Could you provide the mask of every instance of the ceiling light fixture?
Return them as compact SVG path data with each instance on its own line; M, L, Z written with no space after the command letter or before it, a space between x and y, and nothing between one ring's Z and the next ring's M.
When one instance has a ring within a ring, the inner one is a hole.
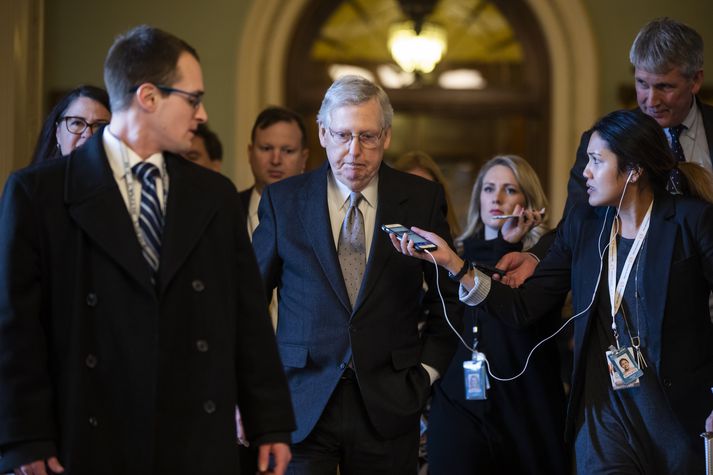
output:
M413 72L430 73L442 58L447 46L445 29L433 23L423 23L417 32L413 20L391 26L389 37L388 46L394 60L405 72Z

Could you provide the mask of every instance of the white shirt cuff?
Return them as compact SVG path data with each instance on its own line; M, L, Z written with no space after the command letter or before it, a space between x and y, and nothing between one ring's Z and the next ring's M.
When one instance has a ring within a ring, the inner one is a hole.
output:
M469 306L477 306L485 300L489 293L491 286L491 278L487 275L475 268L474 283L474 287L469 291L461 284L459 288L459 297L460 301Z

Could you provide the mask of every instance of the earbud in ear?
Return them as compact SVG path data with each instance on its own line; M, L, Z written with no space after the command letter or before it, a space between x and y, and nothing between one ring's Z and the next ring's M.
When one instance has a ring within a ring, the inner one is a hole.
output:
M633 169L631 170L630 171L626 181L627 183L631 182L631 179L634 171Z

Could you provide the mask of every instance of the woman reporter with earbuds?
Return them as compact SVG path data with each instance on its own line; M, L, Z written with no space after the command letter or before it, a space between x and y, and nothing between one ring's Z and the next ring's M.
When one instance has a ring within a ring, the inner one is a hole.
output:
M707 417L713 417L713 330L708 309L708 296L713 288L713 207L704 191L713 189L711 174L693 163L676 164L662 130L652 118L632 111L616 111L596 122L587 150L589 161L584 171L590 205L575 206L558 229L554 244L531 278L516 290L501 284L463 262L437 235L418 229L414 230L439 246L432 254L436 262L461 279L461 300L470 305L481 305L488 313L515 327L524 327L551 312L571 287L574 316L574 366L566 429L567 438L574 446L577 473L674 474L703 473L704 451L699 436ZM391 239L398 251L430 261L433 257L415 250L411 241ZM625 375L616 361L626 357L637 369ZM692 196L673 196L666 190L670 183Z

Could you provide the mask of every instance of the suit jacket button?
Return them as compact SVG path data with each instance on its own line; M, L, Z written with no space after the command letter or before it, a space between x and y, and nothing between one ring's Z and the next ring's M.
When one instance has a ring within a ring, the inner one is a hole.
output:
M97 305L98 299L97 295L95 293L91 292L87 294L86 299L86 304L91 307L95 307Z
M96 367L98 362L98 360L96 356L92 354L88 354L85 360L85 363L88 368L92 369Z
M205 285L204 284L201 280L197 279L193 280L191 285L192 285L193 290L197 292L201 292L205 289Z
M196 341L196 346L198 351L201 352L207 352L209 348L208 342L206 340L200 339Z
M347 366L347 364L346 363L342 363L339 365L339 369L344 370Z
M666 378L665 377L662 381L665 387L670 388L672 385L672 383L670 379Z
M99 423L98 422L97 418L93 416L90 416L88 420L89 424L93 427L97 427Z
M215 412L216 408L215 404L212 400L208 400L204 402L203 407L204 411L208 414L211 414Z

